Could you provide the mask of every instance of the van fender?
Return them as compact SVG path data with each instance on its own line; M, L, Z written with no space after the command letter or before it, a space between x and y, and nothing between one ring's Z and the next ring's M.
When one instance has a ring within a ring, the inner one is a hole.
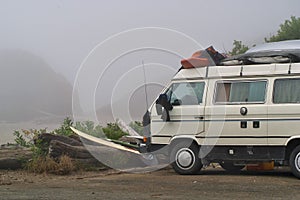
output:
M175 136L171 138L170 143L171 144L177 141L177 140L179 141L186 140L190 140L196 142L196 144L200 145L199 144L195 136L191 135L178 135L180 136Z
M300 135L295 135L291 137L286 141L285 146L287 146L289 142L293 140L298 139L300 140Z

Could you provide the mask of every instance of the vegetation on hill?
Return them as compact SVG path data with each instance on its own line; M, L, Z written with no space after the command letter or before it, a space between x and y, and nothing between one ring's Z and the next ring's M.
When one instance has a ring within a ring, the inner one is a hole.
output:
M288 20L285 20L285 22L281 24L280 23L280 27L276 34L272 36L268 39L269 38L265 38L265 41L268 42L275 42L287 40L291 40L300 39L300 17L290 16L292 17Z
M300 17L290 16L292 17L288 20L285 20L285 22L281 24L280 25L279 30L276 32L278 33L274 35L269 38L265 38L265 42L276 42L280 41L291 40L300 39ZM243 44L243 42L238 40L234 40L233 45L233 49L228 53L231 55L236 55L241 54L246 52L249 48L248 46ZM251 45L254 46L256 45Z

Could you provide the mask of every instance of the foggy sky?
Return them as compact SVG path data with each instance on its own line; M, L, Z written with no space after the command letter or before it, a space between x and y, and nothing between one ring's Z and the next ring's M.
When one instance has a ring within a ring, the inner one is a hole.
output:
M82 61L96 45L112 35L129 29L143 27L160 27L172 29L182 32L192 37L204 46L213 45L222 52L231 50L233 40L241 40L249 45L262 43L264 38L276 33L280 24L293 15L300 17L300 0L294 0L277 1L271 0L263 0L239 1L235 0L199 1L182 1L166 0L162 1L118 0L107 1L95 0L50 0L46 1L34 0L19 1L15 0L1 0L0 15L1 34L0 41L0 49L21 49L32 53L41 57L56 71L63 74L72 83Z
M138 41L143 45L143 39L138 34L127 41L123 40L112 40L112 42L122 41L113 45L106 43L106 49L100 49L90 62L100 74L108 64L101 62L101 57L112 56L115 60L100 80L95 74L87 73L83 78L88 87L82 87L82 91L76 89L75 99L80 99L77 110L81 113L81 109L91 111L90 107L95 101L97 113L100 117L99 121L108 121L107 116L120 117L127 122L133 119L141 119L142 115L162 88L180 67L180 59L189 56L201 47L206 47L212 45L221 52L231 51L233 40L242 40L246 45L261 44L265 38L277 33L280 24L292 16L300 17L300 0L292 0L277 1L271 0L226 0L204 1L154 0L150 1L134 0L113 0L109 1L99 0L28 0L24 1L16 0L0 0L0 46L1 58L0 67L2 84L0 106L0 131L1 137L0 144L12 140L12 130L25 128L50 127L52 118L43 123L29 120L36 120L41 121L41 116L54 116L64 117L65 113L70 113L72 87L82 64L87 57L97 45L114 35L134 29L142 30L143 27L159 27L165 30L160 33L170 30L178 31L180 38L156 35L156 37L146 31L145 44L152 47L152 43L162 43L171 48L169 52L152 49L141 51L132 51L124 56L113 57L115 52L133 44ZM144 80L141 62L145 63L148 83L154 83L149 85L147 98L149 102L145 102L145 93L143 88ZM30 123L11 124L6 121L14 121L18 118L20 122L30 121ZM87 93L92 87L96 88L95 93ZM190 38L189 42L184 42L186 38ZM57 126L55 119L53 127ZM91 116L84 116L84 120Z

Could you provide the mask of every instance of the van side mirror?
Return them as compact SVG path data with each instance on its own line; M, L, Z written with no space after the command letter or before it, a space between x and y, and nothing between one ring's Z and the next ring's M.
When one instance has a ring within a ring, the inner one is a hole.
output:
M173 107L170 102L169 102L166 94L160 94L157 100L156 101L156 110L158 115L162 115L163 122L164 121L170 121L169 111L173 109Z

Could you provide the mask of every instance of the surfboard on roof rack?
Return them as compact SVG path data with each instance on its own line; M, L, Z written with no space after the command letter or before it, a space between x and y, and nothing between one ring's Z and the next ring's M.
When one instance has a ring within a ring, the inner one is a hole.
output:
M300 62L300 49L294 49L290 50L268 50L253 52L252 51L248 53L238 55L227 58L223 60L220 64L223 65L240 65L261 64L282 63L288 63L292 62L295 63Z
M275 42L270 43L266 43L253 47L246 52L246 53L255 52L268 51L272 51L281 50L279 51L286 50L293 50L300 49L300 40L289 40L285 41Z
M246 53L234 56L229 57L222 60L220 64L223 65L229 66L230 65L241 65L260 64L283 63L287 63L294 62L292 63L300 62L300 40L289 40L287 41L282 41L278 42L266 43L259 45L256 46L248 50Z

